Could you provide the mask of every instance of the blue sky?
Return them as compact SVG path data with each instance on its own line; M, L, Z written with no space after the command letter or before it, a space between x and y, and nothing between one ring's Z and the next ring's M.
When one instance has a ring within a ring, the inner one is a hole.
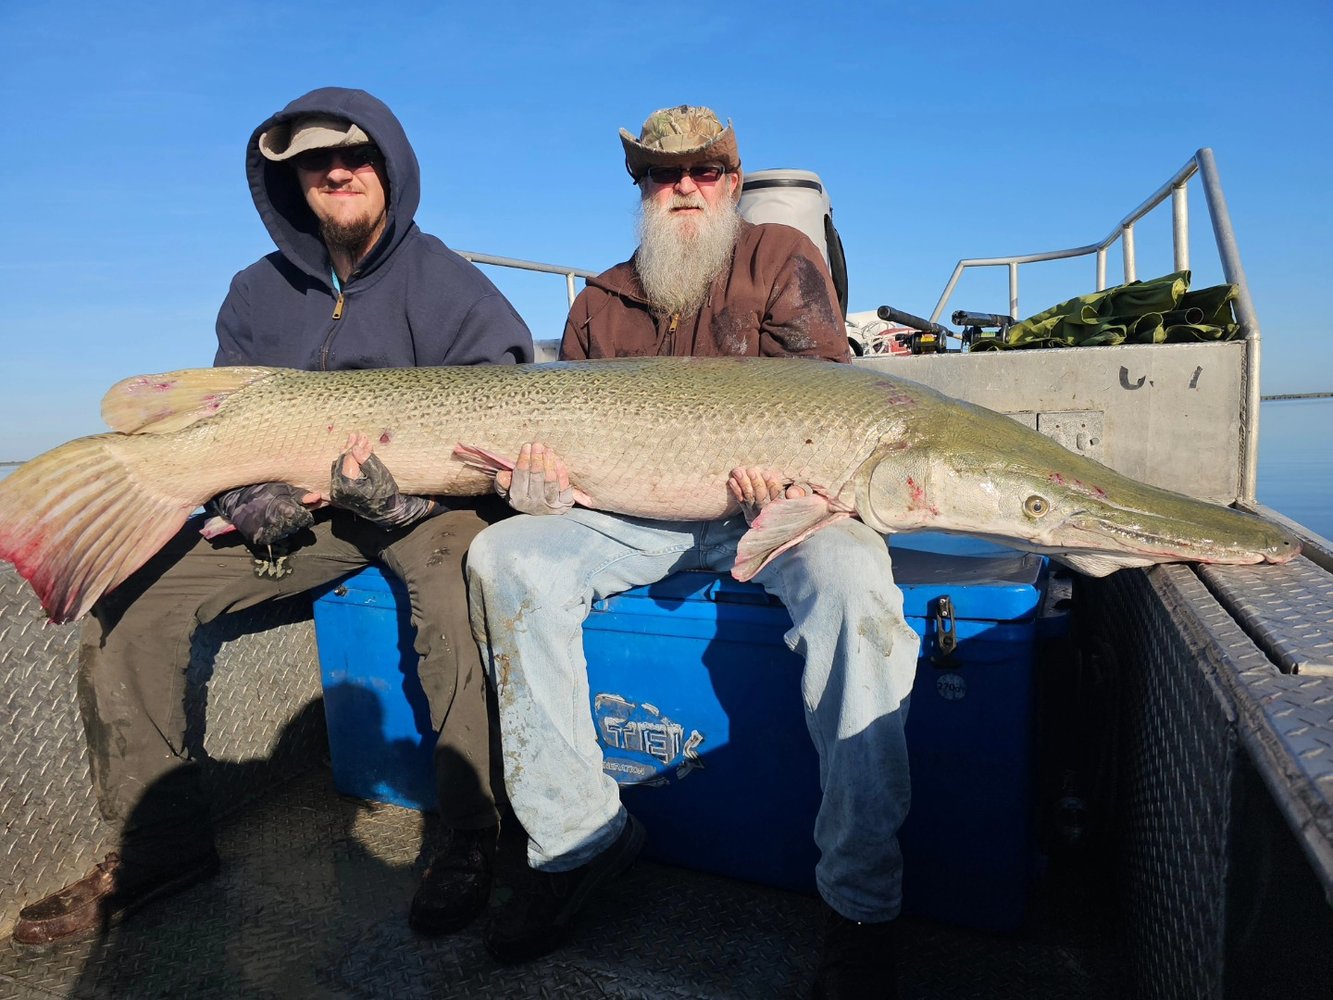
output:
M385 100L402 119L423 165L422 227L458 248L601 270L630 253L636 196L623 168L616 128L635 129L653 109L682 102L706 104L734 122L746 168L797 167L817 171L829 187L848 260L853 311L889 304L926 315L959 258L1062 248L1096 242L1202 146L1213 147L1265 338L1263 392L1333 390L1333 344L1326 297L1333 213L1328 116L1333 7L1325 0L1278 3L835 3L620 4L430 3L337 6L285 3L15 3L0 8L0 91L7 114L6 201L11 234L0 253L0 460L25 459L68 438L102 429L97 406L107 386L126 375L211 364L215 313L233 273L272 248L244 185L243 146L255 124L299 94L320 85L361 86ZM565 306L560 279L495 277L540 338L558 336ZM1092 261L1023 272L1023 315L1093 287ZM1167 216L1138 232L1139 277L1172 270ZM1191 196L1196 288L1220 280L1198 187ZM950 306L1005 312L1005 277L999 272L965 282Z

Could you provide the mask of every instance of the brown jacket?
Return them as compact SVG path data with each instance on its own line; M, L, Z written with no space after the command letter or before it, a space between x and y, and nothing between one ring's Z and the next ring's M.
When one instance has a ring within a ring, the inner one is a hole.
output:
M571 307L560 350L561 359L573 360L662 355L689 356L791 356L850 362L849 346L834 286L819 251L803 233L785 225L743 223L730 270L717 278L703 307L690 317L655 316L650 310L631 258L590 280Z

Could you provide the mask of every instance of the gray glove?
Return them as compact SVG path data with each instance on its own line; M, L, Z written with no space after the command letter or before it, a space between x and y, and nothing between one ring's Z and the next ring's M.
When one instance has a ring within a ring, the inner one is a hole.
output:
M306 493L285 483L266 483L235 488L224 492L211 499L209 506L211 510L231 523L247 542L255 546L270 545L313 524L313 514L300 500Z
M512 508L522 513L534 515L555 515L564 514L573 507L575 500L574 490L569 481L568 473L561 458L552 450L536 442L522 446L512 471L510 485L506 488L496 479L495 492L507 501Z
M370 454L361 465L359 478L350 479L342 473L343 455L332 462L330 500L333 505L352 512L384 529L403 527L417 522L445 509L442 505L427 497L401 494L392 475L376 455Z

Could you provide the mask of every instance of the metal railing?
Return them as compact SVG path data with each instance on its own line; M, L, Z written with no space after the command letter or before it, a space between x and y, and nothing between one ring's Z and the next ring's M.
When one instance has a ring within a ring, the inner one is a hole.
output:
M1106 289L1106 255L1117 242L1121 243L1125 283L1136 281L1135 224L1170 197L1172 205L1172 226L1175 270L1190 268L1188 181L1199 173L1225 281L1236 286L1235 315L1246 342L1246 369L1242 376L1244 392L1241 416L1241 500L1254 502L1256 489L1258 422L1260 398L1259 379L1260 327L1252 302L1211 148L1200 148L1176 174L1123 219L1101 241L1081 247L1039 253L983 258L971 258L959 260L929 319L937 324L963 272L969 268L1003 266L1009 270L1009 314L1016 321L1019 317L1019 265L1095 255L1097 292Z
M467 260L476 263L561 275L565 278L568 303L571 307L576 296L575 279L595 277L598 272L567 266L549 264L461 250L454 251Z
M971 268L1001 266L1009 270L1009 316L1018 320L1018 272L1020 265L1092 255L1096 258L1096 291L1105 290L1107 254L1116 243L1121 242L1125 283L1136 280L1134 225L1169 198L1172 204L1174 262L1176 271L1190 267L1188 182L1199 173L1226 282L1237 286L1236 316L1246 343L1246 369L1242 376L1244 395L1241 414L1240 475L1240 501L1256 502L1258 418L1259 414L1259 354L1260 332L1211 148L1200 148L1176 174L1123 219L1100 242L1076 248L1029 254L959 260L929 320L937 324L963 272ZM461 250L459 255L475 263L560 275L564 277L568 302L571 306L576 296L575 279L595 277L596 271Z

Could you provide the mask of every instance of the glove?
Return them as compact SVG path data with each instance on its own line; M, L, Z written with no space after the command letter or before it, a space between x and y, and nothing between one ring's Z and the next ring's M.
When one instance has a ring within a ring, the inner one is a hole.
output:
M302 502L305 493L285 483L264 483L227 490L212 499L208 507L232 524L241 536L254 547L270 545L313 524L313 514Z
M555 452L538 443L523 445L511 476L504 473L497 475L495 488L498 495L506 499L512 508L523 513L537 515L564 514L574 506L574 493L566 468Z
M441 505L428 497L401 494L391 473L373 453L359 459L359 475L353 479L344 473L345 454L335 459L331 471L330 501L333 505L354 513L385 529L405 527L446 509Z

